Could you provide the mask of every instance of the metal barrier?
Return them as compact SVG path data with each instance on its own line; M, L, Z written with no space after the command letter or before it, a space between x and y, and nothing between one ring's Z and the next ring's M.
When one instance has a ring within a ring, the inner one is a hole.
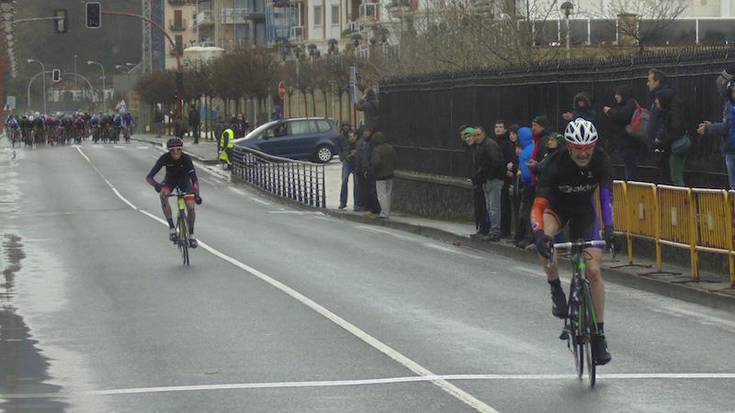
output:
M696 250L728 255L729 273L731 281L735 285L735 260L733 254L732 202L727 191L723 190L692 189L695 198L698 212L697 228L698 238Z
M696 216L694 204L692 200L692 190L688 188L663 185L659 185L656 190L658 218L658 233L656 253L657 270L662 272L662 261L660 245L667 245L679 248L686 248L690 250L691 273L693 281L699 281L698 262L696 244Z
M326 208L325 171L325 165L289 159L270 155L251 149L236 146L232 152L232 175L275 195L293 200L309 206Z
M656 253L656 272L663 273L662 245L689 249L692 281L700 281L699 262L698 252L718 253L727 255L731 288L735 288L735 231L733 230L735 205L735 191L677 187L636 182L614 181L615 210L615 232L625 234L627 241L629 265L633 265L633 237L654 240Z

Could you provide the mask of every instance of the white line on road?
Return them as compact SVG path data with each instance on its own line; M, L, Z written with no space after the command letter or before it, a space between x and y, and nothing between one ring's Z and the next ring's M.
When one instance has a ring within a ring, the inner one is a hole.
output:
M269 206L272 205L271 203L264 201L254 197L251 197L250 199L255 202L265 206Z
M73 395L102 396L178 392L222 390L235 390L289 388L307 388L360 386L432 382L440 380L449 381L544 381L577 380L577 376L573 374L457 374L453 375L437 375L348 380L326 381L307 381L217 384L199 385L173 386L164 386L99 390L84 391L76 393L34 393L0 394L0 399L22 399L55 398ZM597 379L602 380L735 380L735 373L615 373L611 374L598 374Z
M269 214L289 214L300 215L304 215L304 212L300 211L286 210L279 210L277 211L268 211Z
M117 149L125 149L126 147L127 146L116 145L112 146Z
M399 239L410 241L417 241L416 237L411 237L380 228L372 226L366 225L360 225L356 228L368 231L380 233L392 236Z
M136 146L137 149L146 150L150 148L149 146Z
M443 246L430 243L422 243L423 246L440 251L467 257L475 259L483 260L483 257L467 253Z
M295 299L374 348L415 373L420 377L427 377L429 381L457 399L478 411L484 413L497 413L497 410L446 380L438 377L431 371L372 336L351 323L295 290L260 271L241 262L219 251L200 240L199 245L214 255L253 275ZM95 166L83 152L79 146L75 147L119 198L133 209L151 217L153 216L136 207L120 194L117 190ZM157 217L152 217L160 223L164 221Z

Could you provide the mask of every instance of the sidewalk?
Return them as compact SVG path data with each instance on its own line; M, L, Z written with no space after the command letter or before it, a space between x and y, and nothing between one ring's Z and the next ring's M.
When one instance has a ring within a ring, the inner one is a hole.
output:
M200 139L199 144L194 144L193 138L189 137L184 137L185 146L184 147L184 151L190 155L196 160L206 164L217 163L218 161L217 145L215 141ZM132 140L149 143L156 145L165 146L166 141L172 137L164 135L158 138L153 134L137 134L132 137Z
M655 260L636 257L636 266L628 266L625 251L621 251L613 263L609 254L604 254L603 263L606 279L629 286L664 295L717 308L735 311L735 290L730 288L730 281L727 273L722 274L702 272L699 283L691 281L690 268L667 264L664 269L665 273L655 273ZM353 212L352 186L353 182L350 176L348 206L345 210L338 210L341 181L341 163L333 163L327 166L326 180L327 200L327 214L341 218L373 225L397 229L442 240L457 246L463 246L483 251L489 251L531 262L538 263L535 253L515 247L509 239L498 242L486 242L473 240L469 236L476 231L474 223L468 222L451 222L415 216L392 210L390 219L370 219L362 217L362 213Z

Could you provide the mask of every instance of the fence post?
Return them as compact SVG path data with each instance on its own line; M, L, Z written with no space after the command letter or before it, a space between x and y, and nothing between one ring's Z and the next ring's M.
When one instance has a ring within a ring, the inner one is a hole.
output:
M733 205L735 205L732 198L735 193L734 191L726 192L725 191L726 209L725 207L726 215L726 225L727 247L729 251L728 257L729 267L729 272L731 283L731 288L735 288L735 255L733 239Z
M652 188L653 199L655 238L655 245L656 267L657 271L660 272L663 270L662 255L660 239L660 220L659 213L660 215L659 207L660 209L657 190L657 186L653 185Z
M696 206L693 201L692 188L687 188L687 202L689 203L690 239L690 256L692 280L698 282L700 278L698 263L697 236L698 231Z
M624 217L626 228L626 241L627 245L628 265L633 265L633 238L631 234L631 224L629 200L627 188L627 182L623 182L623 191L624 197L623 201L624 209Z

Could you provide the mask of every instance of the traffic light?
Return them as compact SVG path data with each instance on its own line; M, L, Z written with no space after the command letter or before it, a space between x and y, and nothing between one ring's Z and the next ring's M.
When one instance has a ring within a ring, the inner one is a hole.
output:
M100 2L86 2L86 15L85 13L86 20L86 27L96 29L101 27L101 6Z
M52 80L55 82L57 82L61 81L61 70L59 69L53 69L52 72Z
M55 18L54 22L54 26L56 33L66 33L68 30L68 24L67 9L57 9L54 13Z

